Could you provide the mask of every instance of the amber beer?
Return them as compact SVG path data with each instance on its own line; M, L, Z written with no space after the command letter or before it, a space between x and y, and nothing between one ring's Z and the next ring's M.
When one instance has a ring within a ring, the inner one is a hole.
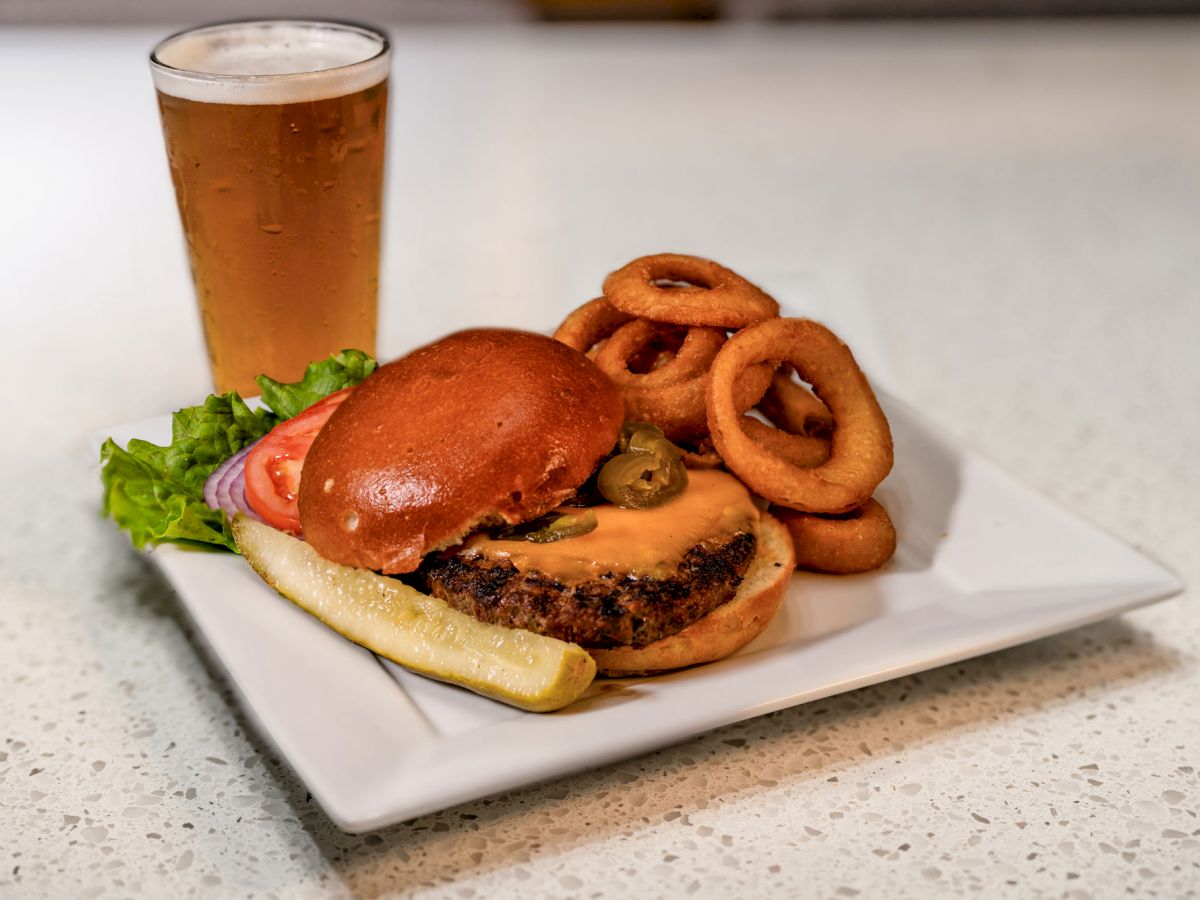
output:
M258 393L253 377L264 372L282 381L298 379L308 362L349 347L375 351L388 66L386 38L368 29L329 23L257 22L212 26L168 38L153 54L152 61L170 168L186 239L216 389Z

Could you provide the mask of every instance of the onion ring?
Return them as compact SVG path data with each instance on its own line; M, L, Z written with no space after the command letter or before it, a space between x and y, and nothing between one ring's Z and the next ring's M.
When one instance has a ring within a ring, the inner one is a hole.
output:
M766 424L748 415L743 415L740 424L745 433L763 448L799 468L814 468L824 464L830 457L830 441L819 437L792 433Z
M835 421L825 404L803 385L792 380L789 366L776 372L759 405L762 411L771 422L788 433L813 437L831 437Z
M687 328L676 352L659 359L659 365L644 373L631 371L630 363L640 357L644 357L656 341L669 342L678 330L672 326L642 319L636 319L618 327L593 358L597 366L618 386L642 389L669 386L700 376L706 375L717 352L726 340L725 333L716 329L696 327Z
M710 374L704 373L693 378L661 387L621 387L626 403L626 420L647 421L659 426L666 437L674 442L692 442L702 440L710 435L705 401ZM760 378L769 377L769 367L764 377L755 367L744 371L737 384L735 396L743 398L762 393ZM699 463L695 465L689 464L693 468L712 467ZM746 405L753 404L752 398Z
M802 426L805 420L801 413L808 410L824 412L824 434L808 434L804 430L787 427L775 427L749 415L743 415L740 420L743 431L761 446L795 466L802 468L811 468L821 465L828 460L830 453L829 436L832 432L832 419L823 403L806 388L790 380L790 366L778 371L771 362L767 361L746 369L737 382L734 398L736 409L746 410L758 403L759 410L766 413L767 408L776 409L791 421L799 421ZM784 383L799 391L795 404L791 403L789 391L789 406L780 409L781 404L770 399L778 381ZM752 393L746 389L751 385L757 386L757 393ZM768 412L767 416L775 425L779 424ZM769 385L765 388L761 382L770 378Z
M807 319L770 319L741 330L727 341L715 357L706 394L707 418L713 439L728 468L755 492L771 502L805 512L842 513L864 503L893 466L891 430L871 388L846 345L824 326ZM765 361L790 363L832 412L835 422L830 458L815 468L797 467L756 443L743 429L735 393L738 380L748 367Z
M665 253L638 258L608 275L604 282L603 292L615 308L628 314L655 321L684 325L737 329L778 315L779 305L774 299L740 275L710 260L688 255ZM674 282L669 287L660 282Z
M774 507L770 510L787 528L793 540L798 568L838 575L861 573L880 567L893 556L896 546L896 530L885 508L874 499L869 499L861 506L839 515L808 514L781 507Z
M608 337L620 327L631 320L632 316L617 309L604 297L599 297L582 305L570 313L559 326L553 335L555 339L582 353L586 353L598 343Z
M645 421L657 425L671 441L687 441L699 439L707 435L707 422L705 402L705 395L708 378L706 373L688 379L661 387L622 387L626 408L625 415L627 420Z
M754 406L763 396L770 384L775 365L769 361L749 367L741 374L735 385L734 401L739 410L746 410Z
M707 437L708 427L705 394L712 361L727 338L721 330L701 327L686 328L642 319L636 319L619 327L596 351L593 362L621 388L626 402L626 419L650 422L660 427L671 441L694 441ZM747 369L736 383L736 401L748 407L757 402L769 385L774 366L765 363ZM657 365L644 372L631 371L631 365L657 357ZM656 342L661 342L663 348L669 348L682 330L683 336L676 351L657 352Z
M594 360L599 368L621 388L626 404L626 419L650 422L660 427L669 440L695 440L707 434L705 391L710 364L726 339L721 330L705 328L688 328L674 356L661 361L661 366L644 373L632 372L629 367L631 361L644 356L655 340L668 341L678 329L671 325L636 319L619 327L596 353Z

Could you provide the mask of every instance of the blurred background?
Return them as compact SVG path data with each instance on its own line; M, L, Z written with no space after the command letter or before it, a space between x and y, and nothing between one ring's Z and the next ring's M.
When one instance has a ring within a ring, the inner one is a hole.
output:
M823 18L878 17L1170 14L1200 11L1200 0L344 0L332 7L328 0L263 0L249 5L243 0L208 0L199 11L191 0L0 0L0 24L125 24L143 22L211 20L263 16L294 16L329 15L332 8L342 18L395 22L471 22L665 20L713 21L717 20L772 21Z

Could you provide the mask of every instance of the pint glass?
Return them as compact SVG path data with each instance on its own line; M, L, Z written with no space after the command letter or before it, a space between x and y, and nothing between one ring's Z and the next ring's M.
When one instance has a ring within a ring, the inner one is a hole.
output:
M262 372L280 380L297 380L307 363L349 347L375 352L389 46L385 35L367 27L338 23L295 21L250 21L206 26L171 36L157 46L150 57L173 182L186 241L216 389L258 393L252 378Z

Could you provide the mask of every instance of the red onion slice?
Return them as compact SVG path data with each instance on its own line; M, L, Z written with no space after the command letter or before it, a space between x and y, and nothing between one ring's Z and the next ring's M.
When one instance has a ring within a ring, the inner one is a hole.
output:
M232 516L236 510L230 491L231 486L235 480L238 473L244 471L244 460L239 460L222 475L216 487L216 497L218 508L222 509L228 515Z
M207 505L214 509L222 510L231 517L241 510L257 517L246 504L244 509L234 500L231 491L232 485L239 477L243 477L240 497L241 503L245 505L244 488L244 460L256 442L247 445L223 462L206 480L204 488L204 498Z
M244 463L237 468L237 474L230 488L229 493L232 505L240 512L257 521L264 522L263 518L251 507L246 497L245 474L245 468Z

